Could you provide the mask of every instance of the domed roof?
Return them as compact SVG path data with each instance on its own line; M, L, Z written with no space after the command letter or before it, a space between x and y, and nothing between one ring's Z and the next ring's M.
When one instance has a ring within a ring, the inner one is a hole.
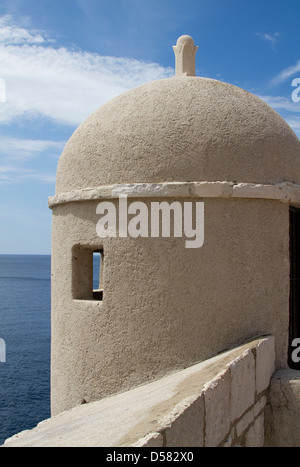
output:
M220 81L177 73L175 77L147 83L123 94L102 106L81 124L67 144L58 163L56 195L74 190L116 184L201 181L231 181L270 184L286 181L300 183L300 141L281 116L259 98L240 88ZM189 41L189 54L192 49Z

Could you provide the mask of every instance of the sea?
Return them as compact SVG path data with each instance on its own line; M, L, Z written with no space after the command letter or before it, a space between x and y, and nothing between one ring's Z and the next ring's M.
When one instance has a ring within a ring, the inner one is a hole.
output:
M0 446L8 438L24 430L32 429L40 422L50 417L50 343L51 329L50 322L51 300L51 256L25 255L0 255L0 339L6 351L5 358L0 359Z

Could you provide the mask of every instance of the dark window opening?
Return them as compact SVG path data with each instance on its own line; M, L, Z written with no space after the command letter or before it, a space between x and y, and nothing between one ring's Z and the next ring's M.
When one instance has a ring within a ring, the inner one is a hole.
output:
M103 249L95 249L80 245L75 245L72 250L72 298L78 300L94 300L103 301L103 287L104 265L104 258Z
M103 279L104 259L103 250L93 251L93 298L96 300L103 300Z
M300 370L300 344L299 346L300 338L300 209L292 207L290 209L290 311L289 334L288 364L290 368Z

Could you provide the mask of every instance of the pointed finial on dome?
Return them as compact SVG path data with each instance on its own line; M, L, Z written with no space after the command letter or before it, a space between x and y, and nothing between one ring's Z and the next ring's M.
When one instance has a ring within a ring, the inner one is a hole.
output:
M176 60L176 68L175 72L176 76L195 76L196 72L195 71L195 56L199 46L195 46L194 41L192 37L188 35L183 35L178 38L176 46L172 46L174 51Z

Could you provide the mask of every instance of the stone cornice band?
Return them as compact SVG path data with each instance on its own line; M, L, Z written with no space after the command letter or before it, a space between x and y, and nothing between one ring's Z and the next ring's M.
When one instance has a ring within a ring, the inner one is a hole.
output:
M277 184L270 184L240 183L216 181L214 182L174 182L152 183L120 184L100 186L98 187L81 189L59 194L49 198L48 203L50 209L58 205L74 202L108 199L116 199L123 195L132 198L230 198L263 199L274 200L295 205L300 205L300 185L289 182L284 182Z

